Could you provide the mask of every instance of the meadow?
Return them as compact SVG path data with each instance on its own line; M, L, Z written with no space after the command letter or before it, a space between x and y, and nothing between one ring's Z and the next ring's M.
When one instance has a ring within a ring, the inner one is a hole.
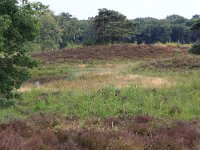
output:
M18 125L20 130L13 130L13 132L21 132L21 124L25 126L38 127L39 130L48 128L48 134L57 137L59 144L63 140L67 143L69 149L79 149L81 147L87 149L183 149L198 149L199 137L200 137L199 128L200 123L199 119L200 113L200 57L188 53L189 45L165 45L119 45L83 47L47 52L38 52L33 54L34 58L40 59L41 62L38 68L31 70L32 78L23 85L18 91L22 94L22 98L16 102L15 106L0 110L0 122L7 125L9 129L14 127L16 124L15 120L23 120ZM33 130L35 136L44 137L41 145L50 149L52 142L48 142L46 132L39 133ZM67 138L59 132L66 131ZM159 147L161 142L163 147ZM62 136L61 140L58 136ZM4 128L1 125L0 129ZM108 142L104 141L105 138Z

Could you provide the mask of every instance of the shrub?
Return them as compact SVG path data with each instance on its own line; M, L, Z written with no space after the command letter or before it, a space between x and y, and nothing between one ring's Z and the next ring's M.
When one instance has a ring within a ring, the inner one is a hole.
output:
M14 99L10 99L2 98L0 96L0 108L7 108L14 105L15 104L15 100Z
M190 53L193 54L200 55L200 41L196 41L198 42L195 42L189 50Z

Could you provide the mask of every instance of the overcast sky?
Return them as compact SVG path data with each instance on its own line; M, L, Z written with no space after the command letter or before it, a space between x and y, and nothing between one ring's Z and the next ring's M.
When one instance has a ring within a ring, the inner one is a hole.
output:
M52 10L57 14L61 13L62 12L68 12L72 15L80 19L88 19L88 17L92 17L96 15L98 13L98 9L101 8L105 8L115 10L120 12L126 16L129 18L127 19L133 19L139 17L152 17L161 19L164 18L169 15L173 14L177 14L183 16L187 18L191 18L194 14L200 14L200 0L29 0L32 1L39 1L43 3L44 4L49 5L51 10Z

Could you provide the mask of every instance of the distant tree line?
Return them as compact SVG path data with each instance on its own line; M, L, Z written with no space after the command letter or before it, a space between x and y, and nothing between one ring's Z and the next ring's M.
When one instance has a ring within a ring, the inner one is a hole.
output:
M199 40L200 36L200 32L195 31L191 30L191 27L193 23L199 19L200 19L200 15L194 15L191 19L187 19L181 16L177 15L171 15L169 16L168 16L164 19L158 20L160 19L150 18L138 18L132 21L137 24L136 34L133 34L132 41L133 42L143 43L147 43L147 44L159 42L163 43L172 42L187 43L191 43L196 41Z
M64 12L60 13L59 15L55 15L51 10L48 10L39 17L40 30L39 35L35 41L30 43L30 42L25 45L25 48L33 51L36 50L50 50L69 47L72 47L76 45L91 45L95 44L116 43L136 43L140 44L143 43L150 44L159 42L164 43L172 42L187 43L192 43L200 39L200 31L191 30L191 26L199 19L200 19L200 15L195 15L190 19L188 19L178 15L172 15L168 16L164 19L146 18L138 18L133 20L129 20L122 14L116 11L105 9L99 9L99 13L94 17L90 18L87 20L79 20L68 13Z
M200 40L199 40L194 43L193 44L191 48L190 47L189 52L193 54L200 55ZM195 31L199 31L200 29L200 20L199 19L191 26L191 30Z

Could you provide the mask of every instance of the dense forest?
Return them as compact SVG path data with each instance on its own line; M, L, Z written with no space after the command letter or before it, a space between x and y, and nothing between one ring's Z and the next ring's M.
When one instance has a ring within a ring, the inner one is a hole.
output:
M161 43L176 42L185 44L190 43L197 41L200 37L200 31L193 31L190 29L192 24L199 19L200 19L200 15L195 15L190 19L185 18L182 16L173 14L173 15L168 16L164 19L158 19L149 17L145 18L137 18L133 20L129 20L122 14L116 11L104 9L99 9L99 13L94 17L90 18L87 20L79 20L71 15L70 13L64 12L60 13L59 15L55 15L51 10L47 9L43 14L39 16L40 33L36 40L33 42L26 43L25 48L31 51L40 50L49 50L61 48L71 47L79 45L89 45L105 43L136 43L140 44L142 43L149 44L161 42Z

